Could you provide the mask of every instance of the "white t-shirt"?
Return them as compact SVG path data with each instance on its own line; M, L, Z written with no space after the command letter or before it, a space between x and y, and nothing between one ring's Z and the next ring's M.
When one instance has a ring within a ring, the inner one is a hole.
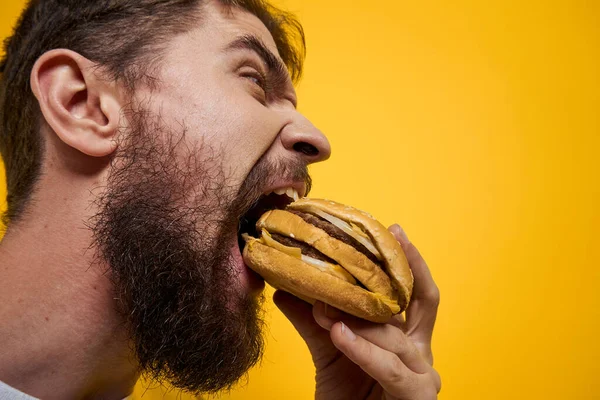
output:
M0 381L0 400L40 400L40 399L33 397L18 390ZM127 397L122 400L130 400L130 396Z
M22 392L0 381L0 400L38 400L37 398L33 397Z

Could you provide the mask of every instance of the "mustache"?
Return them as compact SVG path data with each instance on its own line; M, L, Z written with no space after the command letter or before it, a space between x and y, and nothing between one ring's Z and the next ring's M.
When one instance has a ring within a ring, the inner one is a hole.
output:
M262 156L247 176L239 190L237 195L238 203L234 207L238 212L240 217L250 210L258 201L263 194L265 189L271 186L277 181L291 181L295 182L300 181L304 182L306 186L306 195L309 194L312 188L312 179L308 171L308 166L306 162L300 159L284 160L270 160Z

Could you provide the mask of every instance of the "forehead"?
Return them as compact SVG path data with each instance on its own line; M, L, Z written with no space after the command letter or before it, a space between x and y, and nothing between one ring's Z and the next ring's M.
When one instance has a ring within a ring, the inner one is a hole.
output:
M218 1L212 0L205 4L202 14L203 15L201 25L198 32L203 35L205 40L211 41L214 44L220 44L222 48L232 41L244 35L252 34L259 38L275 55L279 56L278 50L274 40L270 32L260 19L251 13L243 9L236 7L229 7L225 6Z

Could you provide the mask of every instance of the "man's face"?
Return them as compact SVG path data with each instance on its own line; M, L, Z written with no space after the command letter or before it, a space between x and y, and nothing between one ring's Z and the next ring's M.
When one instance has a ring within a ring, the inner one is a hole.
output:
M176 386L194 392L212 392L230 386L260 359L263 345L259 312L263 282L244 265L238 244L239 224L243 216L265 191L293 186L302 194L309 182L306 164L328 158L330 150L326 138L295 110L295 91L288 74L276 66L280 61L274 40L259 19L241 10L226 11L216 2L209 2L204 11L200 27L173 40L164 54L163 68L155 74L159 85L153 90L138 90L131 108L126 110L127 128L110 172L107 191L99 201L100 210L91 223L100 257L109 266L120 310L126 318L139 365L156 379L169 381Z

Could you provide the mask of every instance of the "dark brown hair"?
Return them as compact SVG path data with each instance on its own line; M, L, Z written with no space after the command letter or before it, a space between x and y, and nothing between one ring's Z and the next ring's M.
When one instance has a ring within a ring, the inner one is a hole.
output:
M58 48L70 49L89 59L106 71L109 77L123 84L132 93L139 83L153 84L151 71L159 66L163 46L171 37L186 32L202 21L203 0L30 0L19 20L12 36L4 42L5 56L0 62L0 151L5 165L7 186L7 209L3 217L4 225L15 221L22 216L40 175L43 158L43 142L40 131L42 119L37 101L30 88L30 74L36 60L47 51ZM245 9L258 17L272 34L281 57L288 67L293 80L297 81L301 74L305 51L304 33L300 24L292 15L276 8L263 0L219 0L223 5Z

